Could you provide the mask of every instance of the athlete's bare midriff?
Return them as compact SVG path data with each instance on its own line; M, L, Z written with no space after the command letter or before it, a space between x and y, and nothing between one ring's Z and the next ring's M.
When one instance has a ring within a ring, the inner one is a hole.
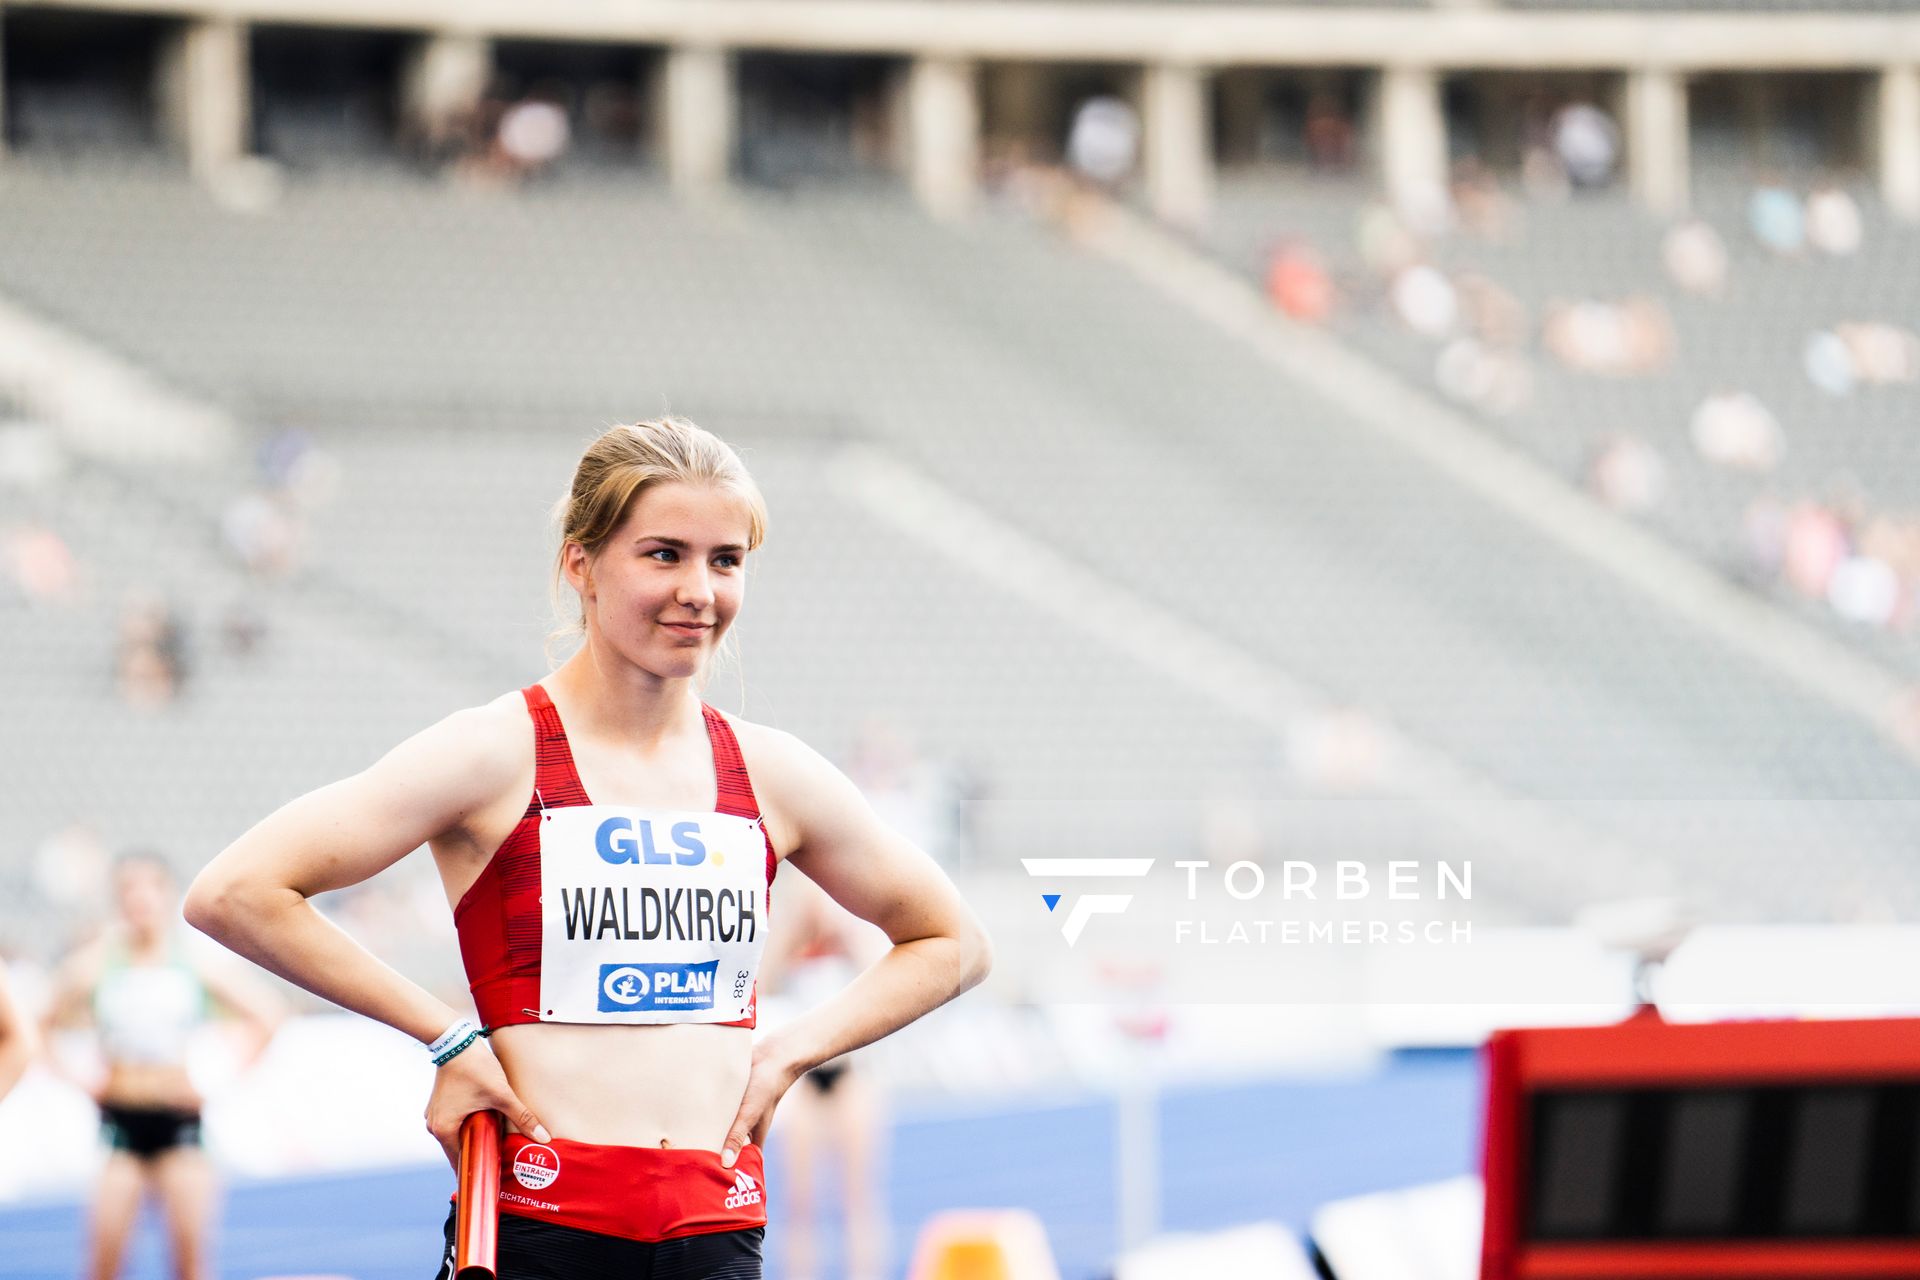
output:
M489 1040L515 1091L556 1138L607 1145L719 1150L737 1111L749 1077L753 1038L752 1028L707 1024L613 1026L560 1023L530 1023L497 1028ZM519 820L535 785L533 735L522 698L517 692L491 705L487 735L516 760L517 782L455 832L431 844L450 905L459 903ZM615 764L571 732L570 744L577 769L590 794L621 796L629 803L684 809L711 809L715 800L711 758L703 729L697 731L677 768L637 768L632 760Z
M527 1024L500 1028L490 1039L515 1091L556 1137L607 1145L719 1149L738 1110L748 1078L752 1047L752 1029L711 1024L600 1026L568 1024Z
M101 1090L101 1102L128 1107L166 1109L186 1112L199 1110L202 1101L184 1066L171 1063L139 1063L113 1062L108 1064L107 1075Z

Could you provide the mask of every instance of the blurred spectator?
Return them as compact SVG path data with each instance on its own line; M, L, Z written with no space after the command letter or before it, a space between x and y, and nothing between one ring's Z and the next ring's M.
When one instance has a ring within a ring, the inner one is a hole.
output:
M1676 346L1675 331L1665 303L1653 295L1641 294L1630 297L1622 304L1623 320L1627 335L1628 365L1624 372L1643 374L1661 371L1671 364Z
M1355 230L1356 242L1362 261L1377 277L1390 278L1417 261L1419 254L1418 242L1392 208L1378 201L1364 205L1356 219Z
M291 504L281 493L255 490L232 500L222 518L221 530L229 550L253 573L264 578L283 577L297 566L302 540L301 523Z
M1723 242L1711 225L1698 218L1690 218L1674 225L1663 239L1663 260L1669 276L1680 288L1697 295L1717 295L1723 290L1727 274L1728 258Z
M1836 512L1816 502L1804 501L1794 505L1787 514L1781 565L1782 576L1788 584L1803 595L1817 599L1826 598L1833 574L1847 554L1847 534L1845 524Z
M1784 437L1776 417L1752 394L1744 391L1720 390L1706 397L1694 410L1688 427L1696 449L1702 457L1723 467L1764 473L1776 466L1784 450Z
M327 504L337 493L341 470L334 457L325 451L309 433L295 427L278 431L260 444L255 460L262 487L282 494L300 509L311 511Z
M1849 322L1835 326L1834 333L1846 348L1853 376L1861 382L1878 385L1912 383L1920 373L1920 336L1901 326L1880 322Z
M260 480L269 487L287 487L305 459L315 448L314 440L308 432L297 428L284 428L267 437L256 447L254 461Z
M267 616L252 602L243 598L236 598L228 603L220 616L219 629L223 647L228 654L235 657L246 657L256 653L268 630Z
M1602 186L1611 181L1620 151L1620 132L1611 117L1591 103L1573 102L1556 111L1551 124L1551 143L1553 152L1568 180L1576 188L1592 188Z
M1396 315L1412 331L1425 337L1438 339L1452 333L1458 318L1458 301L1456 291L1446 276L1430 264L1417 263L1401 269L1390 285L1390 297Z
M1839 616L1862 626L1905 628L1911 624L1916 586L1920 586L1920 522L1884 516L1865 517L1858 493L1844 488L1832 502L1802 500L1789 509L1767 494L1750 503L1742 523L1749 564L1762 581L1780 580L1803 597L1823 601Z
M1579 372L1618 376L1644 375L1666 368L1674 353L1674 331L1664 305L1651 296L1637 295L1615 304L1591 300L1550 302L1543 323L1542 345L1567 368Z
M57 829L40 841L32 853L31 874L35 888L46 902L71 914L98 903L107 890L111 856L98 825L89 820L77 820Z
M638 85L619 79L597 81L588 87L582 100L582 118L586 131L605 145L610 145L627 154L636 154L645 140L645 111Z
M1456 163L1453 173L1451 199L1460 226L1468 232L1484 239L1497 241L1506 239L1512 230L1515 218L1514 205L1485 166L1476 157L1466 157Z
M1801 253L1805 245L1805 215L1802 203L1797 195L1778 183L1769 181L1755 189L1748 202L1748 221L1750 230L1757 242L1777 254L1790 255Z
M1886 626L1892 619L1901 597L1900 581L1891 566L1876 557L1855 554L1841 559L1834 567L1827 586L1827 600L1836 612L1848 620L1865 625Z
M187 674L184 633L171 608L159 598L137 597L131 599L121 616L117 665L118 689L126 705L137 710L156 710L175 701Z
M1903 585L1900 608L1892 621L1903 627L1912 623L1916 588L1920 588L1920 520L1877 516L1870 520L1859 538L1860 554L1883 561L1891 567Z
M1523 152L1521 166L1521 180L1527 198L1533 202L1550 203L1565 200L1571 189L1560 161L1548 145L1528 146Z
M1588 466L1587 481L1589 489L1603 504L1617 511L1633 514L1648 511L1659 503L1666 491L1667 472L1662 458L1654 448L1637 435L1621 434L1608 437L1595 452Z
M31 522L9 529L0 541L0 556L12 585L30 603L64 605L75 599L79 592L79 573L75 558L65 542L56 532L42 524Z
M1468 332L1494 347L1517 349L1526 345L1530 330L1530 320L1526 309L1517 296L1487 276L1477 273L1463 273L1454 281L1462 320Z
M1097 185L1111 187L1128 177L1135 167L1140 136L1139 117L1131 106L1119 98L1105 95L1088 99L1080 105L1074 116L1067 145L1067 161L1075 172Z
M1532 397L1532 377L1525 359L1515 350L1490 345L1473 338L1455 338L1444 347L1436 360L1435 371L1436 384L1449 398L1469 405L1479 411L1497 416L1507 416L1523 408Z
M1805 207L1805 236L1815 250L1830 256L1850 256L1860 249L1864 236L1860 209L1851 196L1831 183L1823 183L1808 194Z
M1803 368L1810 382L1821 391L1836 397L1847 395L1854 386L1855 376L1852 356L1847 345L1836 333L1822 329L1810 335L1803 347Z
M1312 168L1324 171L1345 171L1353 166L1355 146L1355 128L1351 118L1335 95L1322 91L1311 94L1306 107L1302 141Z
M507 176L519 179L537 177L549 170L567 152L571 139L571 125L564 107L555 98L543 94L528 96L512 104L501 114L496 140L499 160Z
M1544 94L1534 93L1522 105L1519 113L1522 186L1528 199L1543 202L1558 202L1568 197L1570 187L1565 170L1553 147L1553 106Z
M1279 245L1270 256L1267 277L1267 290L1270 299L1277 308L1294 319L1315 323L1324 322L1332 312L1335 299L1332 279L1317 253L1303 242L1291 241Z

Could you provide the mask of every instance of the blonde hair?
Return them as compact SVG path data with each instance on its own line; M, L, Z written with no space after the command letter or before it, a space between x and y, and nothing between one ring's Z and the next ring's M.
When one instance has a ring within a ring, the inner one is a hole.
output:
M610 427L587 447L580 458L567 494L556 505L553 516L559 535L552 584L554 610L559 625L547 640L550 661L555 643L584 635L584 615L566 580L564 569L568 544L579 543L590 558L598 554L642 494L656 485L675 482L711 485L729 491L745 501L749 515L748 551L760 547L768 524L764 498L736 451L716 436L684 418L670 416Z

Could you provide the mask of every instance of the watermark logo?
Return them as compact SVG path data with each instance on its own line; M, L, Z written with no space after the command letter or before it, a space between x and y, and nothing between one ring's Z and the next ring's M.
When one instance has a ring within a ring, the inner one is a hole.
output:
M1138 878L1147 875L1155 860L1151 858L1070 858L1022 858L1022 863L1030 876L1044 880L1101 878ZM1075 944L1093 916L1103 914L1121 914L1133 901L1133 894L1097 894L1089 893L1074 899L1062 923L1062 933L1070 947ZM1042 893L1042 899L1050 913L1056 911L1064 895L1057 893Z
M1270 885L1266 867L1251 860L1234 861L1221 870L1208 860L1173 860L1170 868L1184 873L1182 886L1147 898L1146 919L1131 921L1131 937L1139 940L1160 929L1170 945L1207 947L1218 944L1365 946L1470 942L1473 922L1462 913L1473 897L1472 864L1396 859L1377 867L1346 858L1325 865L1293 858L1277 864L1277 883ZM1043 881L1127 878L1141 882L1157 864L1154 858L1021 858L1028 875ZM1078 943L1094 916L1126 914L1138 894L1101 892L1071 896L1047 886L1040 896L1048 912L1062 916L1061 932L1069 947ZM1257 904L1275 899L1286 905L1278 916L1266 915Z

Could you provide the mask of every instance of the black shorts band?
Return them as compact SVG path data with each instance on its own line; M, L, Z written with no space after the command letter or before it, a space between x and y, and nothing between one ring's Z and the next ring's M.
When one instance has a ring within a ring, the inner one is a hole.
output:
M197 1112L185 1112L170 1109L101 1104L103 1138L112 1150L126 1152L140 1159L151 1159L176 1148L193 1148L201 1145L201 1115Z
M640 1242L505 1213L499 1217L497 1280L627 1280L634 1276L648 1276L656 1280L762 1280L764 1226L689 1236L652 1243ZM445 1250L435 1280L451 1280L455 1232L455 1211L450 1208L444 1230Z
M836 1084L849 1068L849 1064L843 1059L815 1067L806 1072L803 1078L808 1081L822 1094L830 1093Z

